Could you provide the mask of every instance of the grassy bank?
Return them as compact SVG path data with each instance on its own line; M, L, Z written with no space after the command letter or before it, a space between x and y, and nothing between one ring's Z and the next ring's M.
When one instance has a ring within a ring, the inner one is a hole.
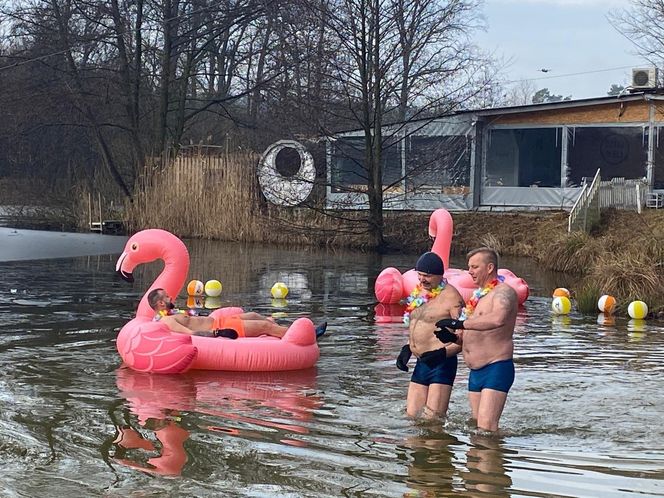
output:
M535 258L543 269L570 273L578 276L578 284L574 290L581 311L596 313L595 303L602 294L614 295L618 301L618 312L625 313L628 303L637 299L647 302L654 316L664 310L664 210L646 210L641 215L634 212L614 210L604 210L600 224L592 234L586 234L581 232L567 233L567 213L528 214L472 212L452 214L455 223L452 251L457 254L463 254L472 248L483 245L494 247L500 254ZM424 238L418 240L418 251L428 247ZM426 230L426 224L421 222L422 230Z

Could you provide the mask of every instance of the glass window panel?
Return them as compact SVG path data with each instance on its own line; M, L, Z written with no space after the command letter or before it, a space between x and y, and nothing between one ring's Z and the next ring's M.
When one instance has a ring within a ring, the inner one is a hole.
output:
M655 153L654 156L654 172L653 187L657 189L664 189L664 129L659 127L656 129L654 149Z
M366 190L369 176L364 164L365 156L365 137L341 137L332 143L331 174L332 192L338 192ZM392 185L399 182L403 176L401 164L401 142L386 143L382 151L382 178L384 186Z
M470 174L471 140L464 136L411 136L409 142L409 148L406 157L406 187L408 191L414 191L422 189L433 188L439 190L444 187L456 187L469 186Z
M604 181L616 177L623 177L627 179L636 179L646 177L647 153L647 147L642 127L577 127L571 135L568 150L569 180L572 185L581 185L584 177L593 177L599 168L601 172L601 176Z
M549 187L561 187L561 158L562 150L560 134L560 128L525 128L523 129L501 129L491 130L486 165L486 175L483 183L488 186Z

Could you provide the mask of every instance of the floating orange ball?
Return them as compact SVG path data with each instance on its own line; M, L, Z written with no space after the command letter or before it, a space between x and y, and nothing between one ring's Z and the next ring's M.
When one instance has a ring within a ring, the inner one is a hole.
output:
M612 314L615 309L616 304L616 300L613 296L607 295L602 295L599 299L597 305L600 312L607 314Z
M189 296L199 296L203 294L204 289L204 285L202 281L198 280L191 280L187 286L187 292Z
M565 297L569 299L570 297L570 292L568 289L564 288L556 288L553 292L552 298L553 297Z

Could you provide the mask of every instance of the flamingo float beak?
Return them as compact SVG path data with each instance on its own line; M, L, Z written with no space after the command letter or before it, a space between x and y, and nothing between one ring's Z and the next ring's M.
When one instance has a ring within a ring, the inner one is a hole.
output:
M123 252L119 258L116 264L116 272L121 278L127 282L132 283L134 282L134 278L131 271L123 271L122 266L124 261L127 256L127 252Z

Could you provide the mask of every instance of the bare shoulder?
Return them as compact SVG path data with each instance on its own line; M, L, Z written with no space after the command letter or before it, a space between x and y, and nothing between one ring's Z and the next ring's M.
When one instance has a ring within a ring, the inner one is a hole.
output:
M448 284L441 293L441 300L444 304L443 305L448 313L454 318L458 317L464 304L465 304L461 295L456 288Z
M455 301L462 300L461 294L459 292L454 286L447 284L441 293L443 295L448 299L455 300Z
M494 293L494 300L499 304L504 306L508 308L515 307L518 303L518 297L516 292L513 288L506 284L501 284L495 288Z

